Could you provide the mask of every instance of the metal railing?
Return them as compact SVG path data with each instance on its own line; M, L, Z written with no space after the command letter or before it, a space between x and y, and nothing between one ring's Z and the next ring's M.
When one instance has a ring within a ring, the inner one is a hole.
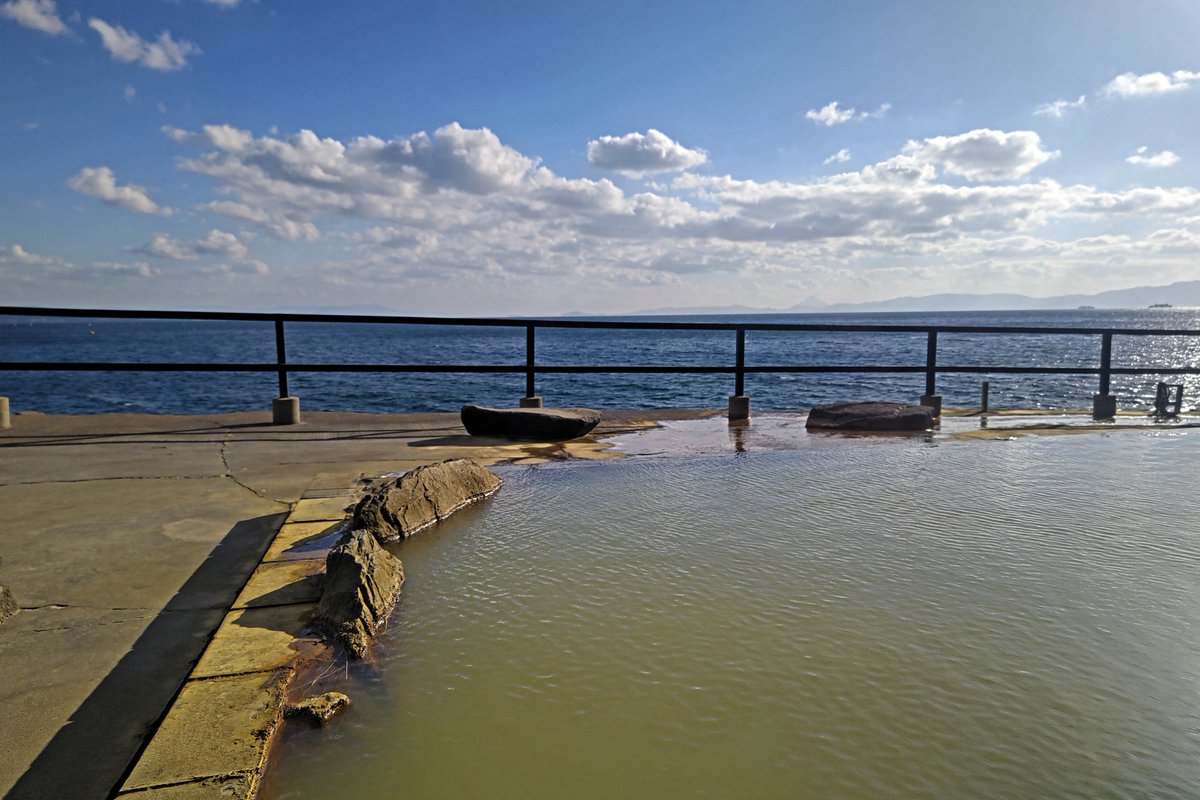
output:
M524 373L526 396L535 396L537 374L625 374L733 374L735 396L745 395L745 375L765 373L924 373L926 395L936 395L938 374L1014 374L1097 375L1099 395L1110 395L1112 375L1200 375L1200 367L1165 366L1113 367L1112 348L1114 336L1200 337L1200 330L1178 329L855 324L748 322L696 322L430 317L332 314L123 310L0 306L0 316L273 322L276 358L275 363L13 361L0 359L0 371L265 372L275 372L278 377L280 398L288 396L288 374L301 372L384 373ZM525 363L497 364L458 364L296 363L287 361L285 323L402 324L406 325L525 328ZM737 337L734 364L654 365L538 364L536 358L536 330L557 328L605 330L706 331L730 331ZM747 331L926 334L925 364L746 364L746 337ZM1096 367L1047 367L1003 365L947 365L938 363L938 335L951 334L1091 336L1101 339Z

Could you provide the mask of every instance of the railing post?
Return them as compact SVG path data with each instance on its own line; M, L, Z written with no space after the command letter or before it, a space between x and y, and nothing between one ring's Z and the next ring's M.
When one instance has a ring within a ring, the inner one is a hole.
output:
M525 396L519 399L519 408L539 408L543 406L542 397L535 395L535 353L536 349L535 334L535 327L532 323L526 326L526 376Z
M745 420L750 417L750 399L745 393L745 328L740 326L736 328L736 357L735 380L735 393L729 398L728 415L730 421Z
M1117 404L1117 397L1111 393L1111 377L1112 333L1107 331L1102 334L1102 342L1100 364L1099 392L1093 396L1093 418L1098 420L1103 419L1111 419L1116 416Z
M276 318L274 322L276 353L276 362L280 369L278 370L279 394L272 402L272 416L273 424L280 425L298 424L300 420L299 398L290 396L288 388L288 377L286 367L286 351L283 318Z
M936 330L930 330L927 335L927 347L925 377L926 379L925 392L920 401L920 405L932 408L934 417L940 416L941 410L942 397L936 393L936 376L937 342L938 334Z
M7 429L11 427L10 406L8 397L0 397L0 429Z

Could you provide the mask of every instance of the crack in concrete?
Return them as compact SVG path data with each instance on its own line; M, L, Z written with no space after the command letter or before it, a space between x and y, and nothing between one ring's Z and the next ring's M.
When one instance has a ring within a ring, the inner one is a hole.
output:
M0 483L0 488L6 487L60 484L68 484L107 481L163 480L208 480L232 476L217 474L210 475L180 476L169 475L147 476L118 476L72 479L54 479L5 483Z
M275 498L257 490L237 478L233 473L233 471L228 461L228 450L230 443L230 433L221 443L219 454L226 471L223 477L228 478L236 483L236 484L262 499L282 505L290 510L293 506L293 503Z

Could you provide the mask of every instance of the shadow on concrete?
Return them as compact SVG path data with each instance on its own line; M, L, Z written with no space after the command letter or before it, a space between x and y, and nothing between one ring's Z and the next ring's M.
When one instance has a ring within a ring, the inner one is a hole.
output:
M496 437L474 436L467 434L455 434L410 441L408 446L417 447L491 447L530 444L537 444L537 440L513 440Z
M60 798L106 798L118 789L236 597L287 515L282 513L243 520L235 525L176 593L129 650L51 740L12 789L5 800L56 800Z

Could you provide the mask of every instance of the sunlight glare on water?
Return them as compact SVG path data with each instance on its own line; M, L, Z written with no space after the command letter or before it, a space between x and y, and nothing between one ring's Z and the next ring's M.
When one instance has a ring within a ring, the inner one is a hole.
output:
M572 798L1184 797L1200 787L1200 540L1193 524L1200 506L1189 471L1195 462L1196 433L1177 431L963 443L827 440L795 451L506 469L506 486L488 503L396 547L409 573L399 613L381 642L379 666L355 668L345 686L355 705L331 729L290 731L268 777L267 797Z

